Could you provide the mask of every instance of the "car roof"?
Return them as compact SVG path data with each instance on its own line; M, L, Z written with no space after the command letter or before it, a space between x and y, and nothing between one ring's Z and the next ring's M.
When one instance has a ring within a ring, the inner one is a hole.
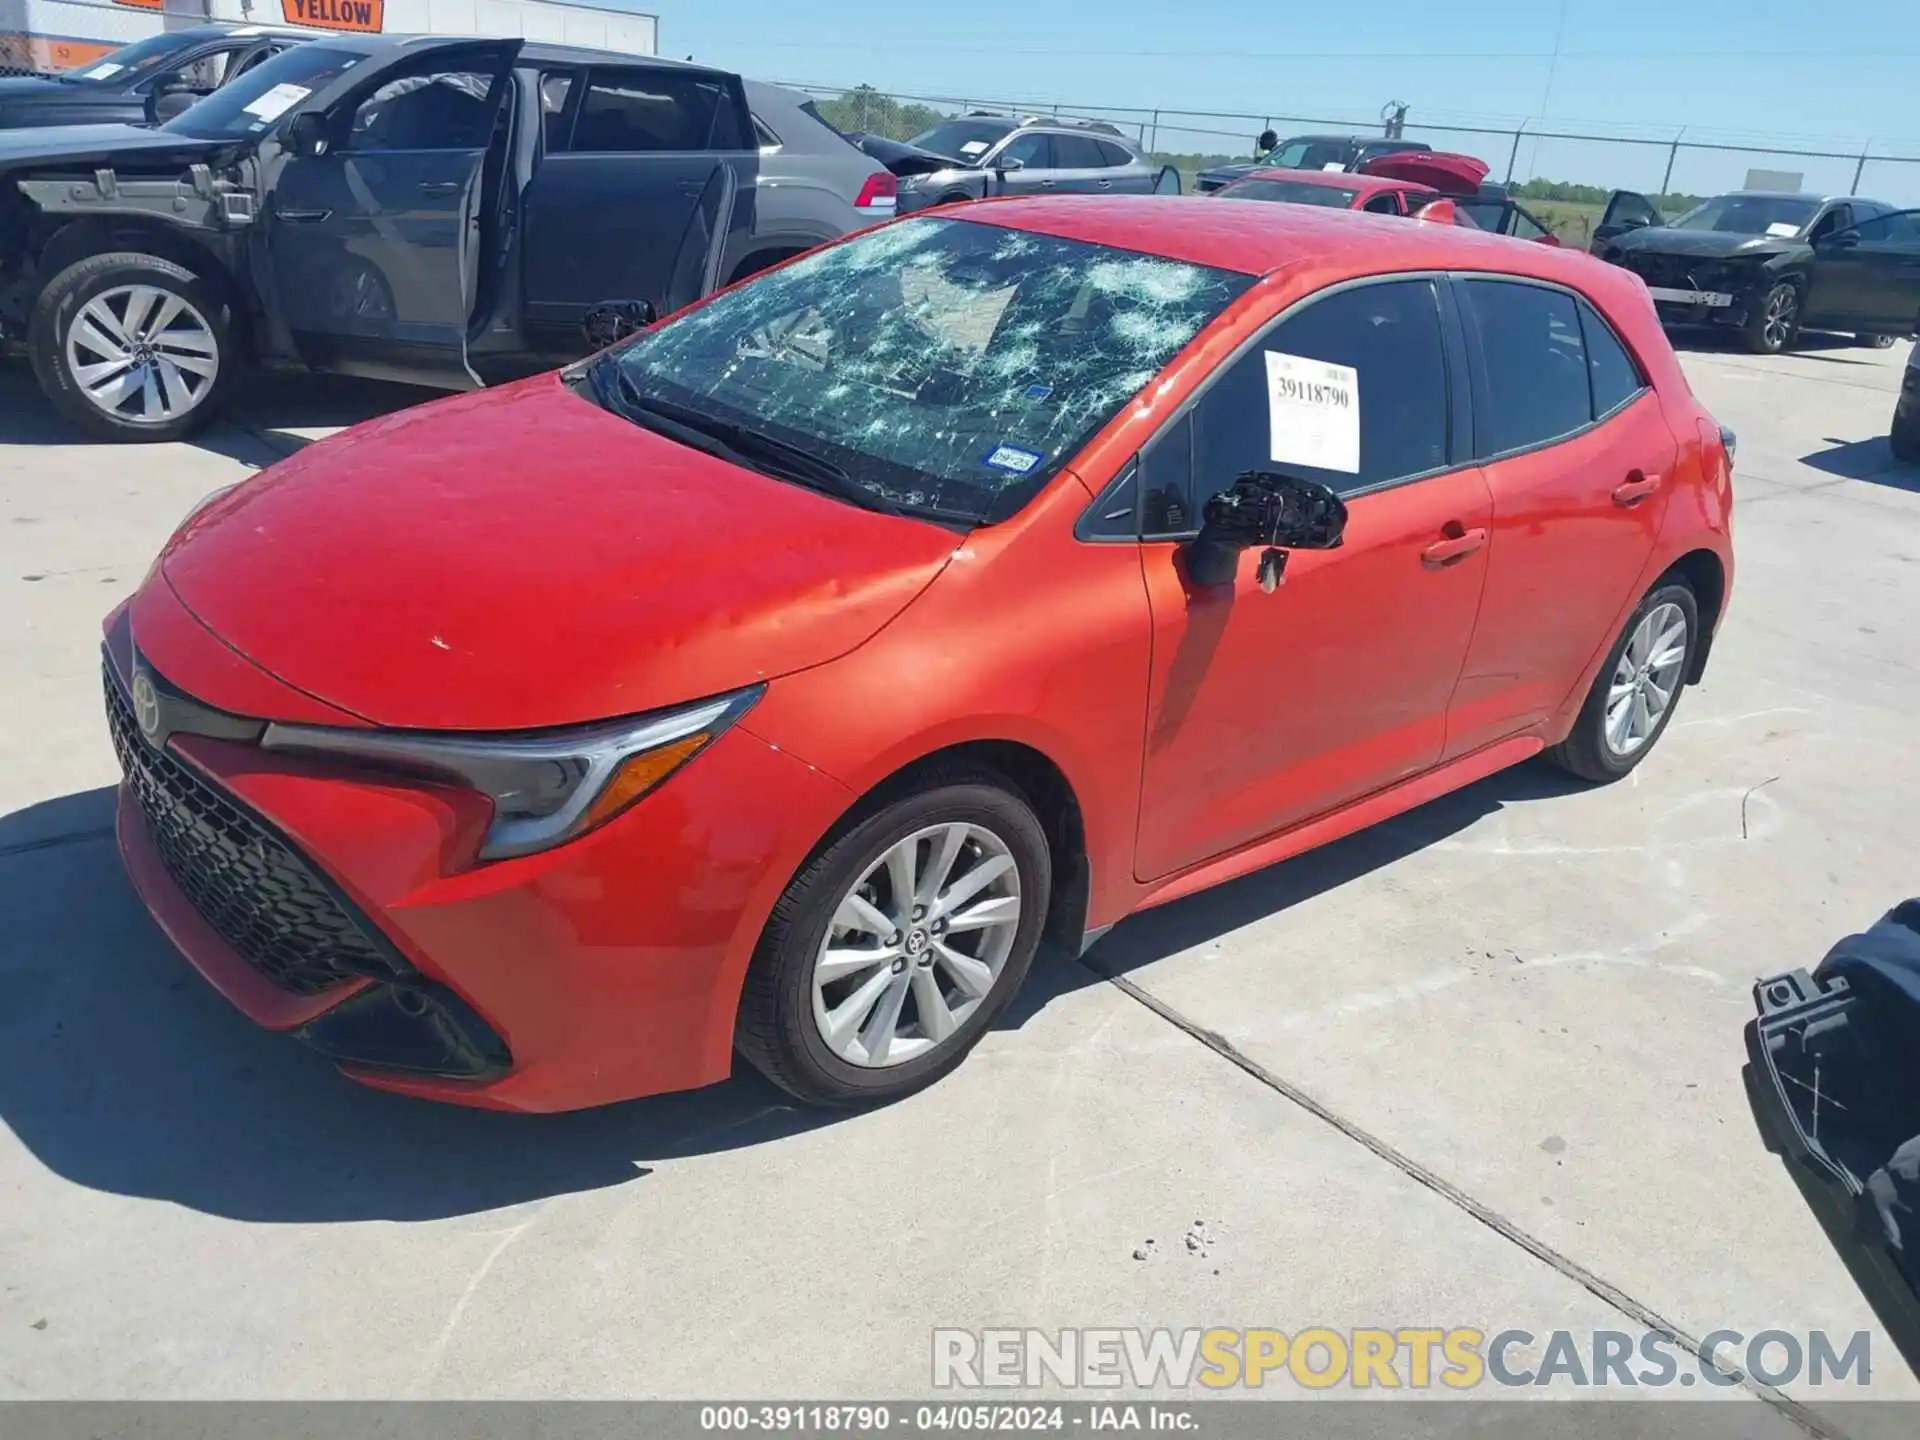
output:
M254 38L302 41L317 38L332 38L333 32L264 24L216 22L188 27L169 33L187 40L226 38Z
M1723 198L1739 198L1796 200L1822 204L1840 200L1863 200L1867 197L1831 195L1819 192L1744 189L1724 193Z
M595 64L643 65L650 69L673 69L702 74L726 73L710 67L652 56L554 43L533 41L521 43L517 63L568 65ZM368 55L378 55L414 47L495 43L500 37L456 36L405 34L329 34L322 36L335 48L342 48Z
M1396 191L1432 193L1431 188L1413 182L1346 171L1304 171L1267 166L1251 170L1242 180L1259 179L1292 182L1351 191L1367 196Z
M1587 291L1612 289L1607 278L1628 275L1579 251L1545 246L1450 224L1428 223L1346 209L1275 204L1222 204L1213 196L1066 196L999 198L972 203L956 217L1123 249L1192 264L1258 276L1301 265L1326 265L1360 274L1446 269L1486 270L1568 284Z

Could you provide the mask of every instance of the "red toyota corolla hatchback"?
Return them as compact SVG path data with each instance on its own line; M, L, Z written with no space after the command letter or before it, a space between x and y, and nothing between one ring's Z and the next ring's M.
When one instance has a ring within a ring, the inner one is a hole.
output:
M803 1100L840 1103L898 1097L955 1066L1020 986L1043 938L1081 948L1124 916L1269 864L1543 752L1595 782L1641 762L1701 670L1730 589L1730 440L1691 396L1638 278L1589 258L1455 228L1300 207L1070 197L988 203L875 229L758 276L568 371L407 411L314 445L192 514L105 633L107 707L123 767L120 846L139 894L196 967L254 1021L301 1036L362 1082L440 1100L534 1111L578 1107L721 1080L738 1052Z

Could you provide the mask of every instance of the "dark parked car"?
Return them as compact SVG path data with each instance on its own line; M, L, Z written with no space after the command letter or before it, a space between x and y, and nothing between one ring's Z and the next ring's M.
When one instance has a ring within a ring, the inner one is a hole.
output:
M1896 458L1906 462L1920 464L1920 343L1910 352L1903 377L1902 387L1890 430L1890 446Z
M1281 169L1311 171L1357 171L1377 157L1400 152L1431 150L1431 146L1424 142L1364 135L1301 135L1281 141L1269 130L1256 141L1256 159L1209 168L1196 175L1195 190L1210 194L1258 169Z
M1920 318L1920 211L1897 211L1881 202L1859 198L1742 190L1714 197L1670 222L1647 196L1615 191L1593 236L1591 252L1642 276L1665 323L1733 328L1756 353L1773 354L1789 348L1802 330L1854 334L1864 344L1884 346L1913 333Z
M943 121L905 143L860 136L861 149L888 166L898 179L900 213L995 195L1062 193L1131 194L1178 193L1178 172L1153 163L1139 146L1109 124L1049 118L974 114Z
M573 359L649 314L672 311L725 281L807 248L859 213L849 204L807 215L798 187L756 188L761 174L808 164L798 154L766 156L740 77L691 65L511 40L367 36L312 41L265 62L159 130L104 126L0 134L0 329L23 336L39 383L62 413L104 439L171 439L205 420L234 376L251 363L382 377L461 390ZM801 138L777 111L770 123L780 152ZM885 174L875 181L873 219L887 215ZM851 166L878 171L849 149Z
M164 32L133 43L70 70L46 76L0 77L0 129L103 123L153 124L167 120L290 46L316 37L312 31L298 33L255 26L237 27L208 25Z

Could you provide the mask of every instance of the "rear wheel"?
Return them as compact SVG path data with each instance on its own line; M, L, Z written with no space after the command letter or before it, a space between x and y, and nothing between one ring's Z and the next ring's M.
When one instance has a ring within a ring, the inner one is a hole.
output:
M898 1099L939 1079L963 1060L1026 978L1044 926L1051 881L1051 858L1043 828L1029 805L992 771L955 766L929 775L921 785L881 806L824 850L795 879L775 908L749 970L736 1023L736 1048L767 1077L802 1101L830 1106Z
M167 259L139 253L117 252L87 257L55 275L37 299L28 328L28 354L41 389L66 418L95 439L113 441L156 441L182 438L211 417L235 370L226 303L203 279Z
M1686 583L1672 579L1655 587L1634 611L1602 666L1568 738L1546 753L1551 761L1583 778L1602 784L1625 776L1650 752L1671 719L1699 642L1700 621L1696 597Z
M1855 336L1856 344L1871 348L1880 349L1891 349L1896 342L1897 337L1890 335L1873 335L1864 334Z
M1782 281L1772 286L1754 309L1741 333L1749 349L1760 354L1778 354L1790 347L1797 336L1799 325L1799 291L1791 282Z
M1916 413L1904 421L1897 413L1889 435L1890 447L1895 458L1903 462L1920 464L1920 407L1916 407Z

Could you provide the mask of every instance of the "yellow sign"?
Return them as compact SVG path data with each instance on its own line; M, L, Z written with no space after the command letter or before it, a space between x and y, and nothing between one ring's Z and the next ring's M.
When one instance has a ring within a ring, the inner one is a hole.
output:
M381 33L384 25L384 0L283 0L284 18L293 23L331 31L366 33ZM146 3L146 0L122 0L122 3Z

